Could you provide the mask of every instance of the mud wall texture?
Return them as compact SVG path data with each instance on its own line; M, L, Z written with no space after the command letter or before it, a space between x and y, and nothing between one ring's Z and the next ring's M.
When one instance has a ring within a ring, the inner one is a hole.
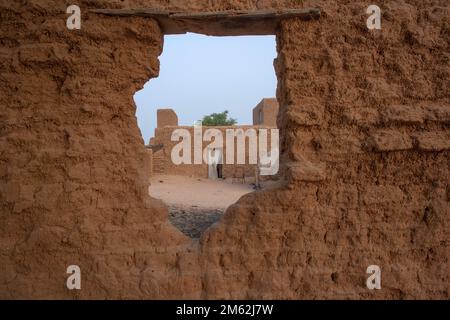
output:
M408 298L450 298L449 249L449 145L450 99L449 6L447 1L378 1L383 13L382 30L370 33L365 24L367 3L358 1L184 1L82 1L82 30L70 31L65 27L67 1L27 1L16 3L0 0L0 86L0 298L143 298L324 298ZM151 7L158 9L210 11L240 9L291 8L304 6L322 8L321 20L305 22L294 19L283 21L277 35L278 57L274 65L279 79L277 98L280 104L278 126L281 131L282 163L287 183L282 187L246 195L228 209L222 221L208 230L196 244L168 223L166 206L148 195L148 156L137 126L133 94L158 73L163 36L157 22L146 18L109 17L88 13L83 8L116 7ZM382 289L371 291L365 287L367 265L378 264L382 270ZM70 291L66 288L66 266L79 264L82 274L82 289Z

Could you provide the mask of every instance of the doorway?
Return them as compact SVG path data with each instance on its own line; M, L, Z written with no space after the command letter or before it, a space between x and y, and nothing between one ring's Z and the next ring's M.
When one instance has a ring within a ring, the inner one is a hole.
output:
M219 148L211 148L207 150L208 158L208 179L216 180L218 179L222 179L223 177L223 149Z

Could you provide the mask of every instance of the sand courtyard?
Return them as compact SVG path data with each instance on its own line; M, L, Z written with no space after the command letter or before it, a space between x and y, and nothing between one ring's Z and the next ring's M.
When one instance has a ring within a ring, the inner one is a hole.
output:
M196 178L183 176L169 175L156 175L151 178L151 184L149 188L149 194L153 197L161 200L169 207L169 218L170 222L191 238L198 239L203 232L211 225L220 220L227 207L236 202L239 198L248 193L254 191L254 185L251 180L235 182L230 179L224 179L212 180L204 178Z

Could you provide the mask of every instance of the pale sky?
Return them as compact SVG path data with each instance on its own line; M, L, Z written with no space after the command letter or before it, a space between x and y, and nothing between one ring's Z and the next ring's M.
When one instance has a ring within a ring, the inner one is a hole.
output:
M163 53L160 57L160 74L158 78L152 79L134 97L137 108L136 115L138 120L138 124L146 144L153 135L156 124L156 110L160 108L172 108L177 113L180 125L193 125L196 120L202 119L204 115L228 110L231 117L236 118L239 124L252 124L252 109L264 98L275 97L277 82L273 65L276 54L275 36L212 37L188 33L184 35L165 36L164 48Z

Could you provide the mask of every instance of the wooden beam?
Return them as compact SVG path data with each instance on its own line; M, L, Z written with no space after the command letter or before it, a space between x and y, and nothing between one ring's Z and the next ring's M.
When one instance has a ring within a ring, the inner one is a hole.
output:
M90 11L94 13L112 16L141 16L156 19L159 23L162 29L165 34L178 34L190 32L221 36L232 35L256 35L275 34L280 21L289 18L298 18L303 20L318 19L322 13L319 8L296 9L270 10L225 11L207 12L181 12L165 11L141 8L136 9L91 9Z
M95 13L114 16L142 16L157 17L155 18L162 17L169 17L172 13L168 11L155 10L138 8L139 9L91 9L88 11Z

